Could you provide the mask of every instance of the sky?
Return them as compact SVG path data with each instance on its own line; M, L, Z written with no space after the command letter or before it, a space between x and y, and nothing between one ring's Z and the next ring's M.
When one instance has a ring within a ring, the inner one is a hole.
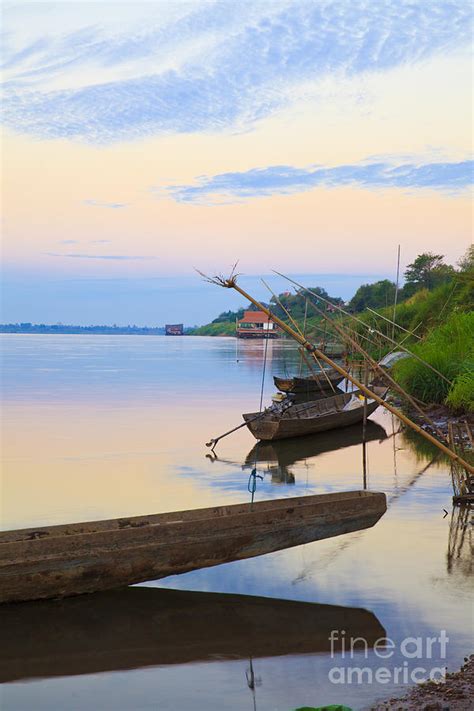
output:
M204 283L193 268L212 274L228 273L236 261L246 287L259 298L269 299L261 274L277 292L286 289L284 281L271 276L274 268L348 300L361 283L395 277L397 248L400 243L402 271L422 251L434 251L454 265L471 243L472 127L472 7L466 0L254 0L138 2L7 2L3 4L2 31L2 282L2 322L161 324L165 322L204 323L223 311L243 304L238 295Z

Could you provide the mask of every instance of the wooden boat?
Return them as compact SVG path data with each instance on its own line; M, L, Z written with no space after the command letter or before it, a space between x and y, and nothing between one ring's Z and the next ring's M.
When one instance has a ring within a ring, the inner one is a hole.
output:
M44 598L54 598L109 589L160 578L263 554L373 526L386 510L386 496L382 493L355 491L266 501L135 517L0 532L0 602L23 601Z
M314 653L331 652L331 630L345 630L347 638L362 638L370 647L387 633L373 613L364 609L242 595L184 591L146 587L131 587L125 589L59 600L50 600L0 606L0 624L2 631L2 644L0 648L0 683L36 678L43 678L133 669L156 665L168 665ZM340 651L340 642L336 638L333 651Z
M352 398L357 397L357 393L341 393L340 395L290 406L283 409L276 406L270 407L260 418L258 413L244 413L243 417L249 429L257 440L273 440L306 435L347 426L362 421L364 410L363 396L357 403ZM378 406L376 401L368 399L367 404L367 416L373 413ZM374 386L373 392L383 398L388 389Z
M333 394L337 387L345 378L336 371L328 369L325 373L317 374L313 376L304 378L299 377L295 377L287 379L274 376L274 383L278 390L287 393L305 393L309 392L316 394L321 393L321 397L327 397L328 393Z

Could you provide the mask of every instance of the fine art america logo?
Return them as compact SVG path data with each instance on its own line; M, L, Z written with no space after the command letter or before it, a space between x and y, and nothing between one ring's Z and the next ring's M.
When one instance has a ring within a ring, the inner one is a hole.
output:
M443 629L437 637L406 637L397 643L388 637L382 637L369 645L364 637L346 638L345 630L332 630L329 639L331 647L331 659L337 656L346 662L340 666L333 666L327 675L332 684L418 684L428 681L445 682L447 667L432 666L430 662L433 658L440 660L446 660L446 650L449 639ZM353 665L352 661L359 661L363 653L364 660L368 658L369 649L381 660L380 665L365 666ZM346 666L347 660L351 660L351 664Z

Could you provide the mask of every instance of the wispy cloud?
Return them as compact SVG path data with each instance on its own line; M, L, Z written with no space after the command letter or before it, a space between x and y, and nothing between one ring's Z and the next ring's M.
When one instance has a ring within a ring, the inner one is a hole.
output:
M74 253L62 253L46 252L45 254L50 257L63 258L91 259L110 260L152 260L158 258L153 256L133 255L108 255L96 254Z
M62 240L58 243L61 244L68 245L73 244L77 244L78 242L78 240L70 239L65 239L67 240Z
M276 3L257 3L247 0L236 3L214 1L203 3L181 3L165 12L164 4L144 3L136 10L138 21L121 23L129 29L125 33L113 19L87 15L96 11L81 3L81 11L72 16L76 22L57 22L62 31L41 28L34 34L35 23L29 17L27 30L25 24L32 5L6 14L7 36L5 59L6 80L3 113L5 123L13 129L48 138L67 138L103 143L161 133L240 130L288 105L300 94L318 96L318 81L336 73L347 76L387 70L458 50L470 43L472 15L469 3L464 0L386 0L377 3L370 0L281 0ZM124 11L118 4L117 15Z
M111 240L105 239L102 239L98 240L93 240L92 239L91 244L107 244L111 243Z
M82 201L87 205L97 207L112 209L118 209L122 208L127 207L128 203L122 203L106 202L89 199Z
M257 168L243 172L236 172L200 177L194 185L169 186L166 192L178 202L187 203L219 203L279 194L289 194L311 190L317 187L334 188L351 185L367 189L393 188L416 189L428 189L449 192L457 192L473 184L474 162L468 160L455 163L431 163L427 164L405 163L398 164L378 163L363 163L333 167L313 166L306 168L297 168L290 166L272 166L264 168Z

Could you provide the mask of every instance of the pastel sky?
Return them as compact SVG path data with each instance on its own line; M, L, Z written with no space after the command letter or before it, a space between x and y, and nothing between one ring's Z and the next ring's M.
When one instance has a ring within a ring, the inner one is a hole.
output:
M401 245L402 269L422 251L436 251L455 263L471 243L472 125L471 3L466 0L258 0L138 2L63 2L8 2L3 5L2 60L3 104L3 321L160 324L165 321L204 322L221 311L239 305L242 299L201 282L192 267L213 273L226 272L235 261L258 297L268 296L256 276L279 269L348 299L362 282L395 276L397 244ZM284 290L282 281L273 281L276 290Z

